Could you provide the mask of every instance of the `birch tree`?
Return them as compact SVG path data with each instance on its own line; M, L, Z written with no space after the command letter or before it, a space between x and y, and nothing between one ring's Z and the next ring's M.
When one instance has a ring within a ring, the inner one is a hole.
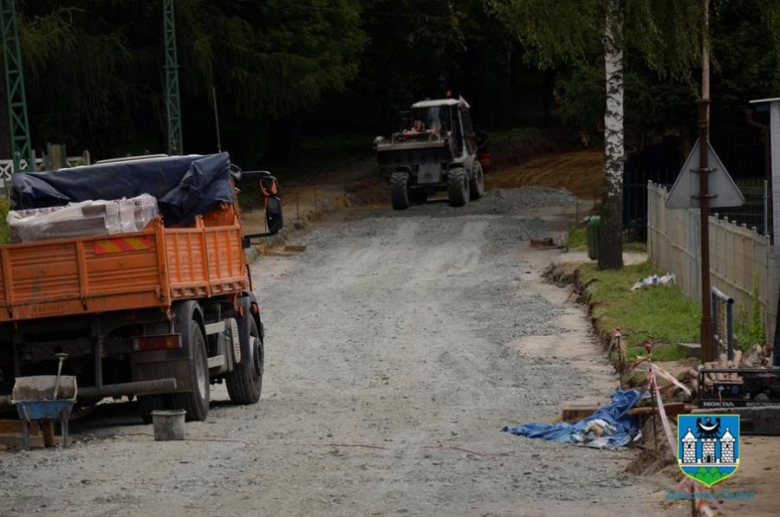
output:
M528 49L531 62L535 62L540 69L581 61L587 58L589 49L599 37L602 42L604 61L606 104L604 108L604 180L602 190L602 223L599 253L599 269L618 269L622 267L622 206L624 146L623 107L624 103L623 56L628 40L642 54L649 67L663 74L684 75L697 66L702 32L702 7L700 2L682 2L670 0L568 0L552 3L545 0L486 0L488 6L496 12Z
M602 197L602 224L598 262L599 269L618 269L623 266L622 257L623 158L624 154L624 121L623 40L623 25L624 21L623 0L607 0L604 41L604 51L606 90L606 104L604 118L604 179Z

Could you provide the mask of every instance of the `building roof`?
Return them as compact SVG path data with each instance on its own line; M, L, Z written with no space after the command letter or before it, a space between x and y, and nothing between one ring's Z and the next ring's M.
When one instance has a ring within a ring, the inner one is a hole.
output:
M733 442L736 440L735 439L732 435L727 427L725 432L721 438L721 442Z
M421 101L417 102L412 105L412 108L424 108L440 106L450 106L459 104L459 100L452 98L447 98L443 99L433 99Z
M686 442L691 442L691 441L695 442L697 440L691 431L691 428L688 428L688 430L686 434L681 441Z
M776 101L780 101L780 97L776 98L769 98L753 100L750 101L750 104L759 104L768 103Z

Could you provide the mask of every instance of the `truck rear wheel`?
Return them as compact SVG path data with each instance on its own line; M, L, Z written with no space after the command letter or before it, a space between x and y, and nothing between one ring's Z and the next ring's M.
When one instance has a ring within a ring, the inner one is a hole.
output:
M471 200L479 200L484 194L485 189L484 176L484 171L482 165L476 160L474 160L473 171L473 176L470 183L470 194Z
M470 195L469 180L466 169L458 167L450 170L447 177L449 204L454 207L460 207L465 205L468 203Z
M239 337L241 352L241 361L232 372L226 376L226 385L231 401L237 404L253 404L260 400L264 367L264 352L263 341L256 321L251 312L251 306L246 297L241 303L244 310L244 316L238 320L239 330Z
M210 383L206 348L203 333L197 322L190 321L188 333L182 328L182 338L186 339L184 346L191 348L191 359L188 372L190 384L192 391L185 393L177 393L170 395L172 400L171 404L174 409L185 409L187 421L204 421L208 415L210 398Z
M410 202L408 188L408 174L404 172L393 172L390 178L390 194L392 207L396 210L404 210L410 207Z

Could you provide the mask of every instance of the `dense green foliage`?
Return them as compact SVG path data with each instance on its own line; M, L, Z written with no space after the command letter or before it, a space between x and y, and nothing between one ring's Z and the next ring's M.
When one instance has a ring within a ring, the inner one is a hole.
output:
M176 7L177 37L187 150L214 150L216 143L211 97L212 87L217 88L225 140L250 153L262 147L262 135L274 121L297 116L314 107L326 94L343 91L357 74L367 35L360 27L358 0L235 1L177 0ZM164 41L162 31L162 1L118 0L109 2L94 0L47 0L21 3L19 21L27 79L28 100L36 147L49 140L89 148L99 155L128 152L157 152L165 147L165 118L163 86Z
M636 0L625 3L626 23L624 38L625 57L626 121L629 148L640 147L648 133L683 128L694 131L695 103L700 91L700 55L703 13L701 1L683 2L672 0ZM561 101L560 113L565 120L586 132L599 133L604 113L604 62L601 38L605 18L603 2L599 0L570 0L565 6L541 0L487 0L492 8L499 13L529 50L528 56L542 68L554 67L558 75L557 94ZM780 90L780 2L773 0L727 0L712 3L709 34L712 58L712 91L714 119L725 125L713 129L727 134L735 131L734 123L741 123L749 100L773 95Z
M442 96L447 89L470 100L476 119L493 132L514 126L551 125L558 116L572 128L598 136L603 116L603 0L570 0L564 4L540 0L176 0L177 36L180 66L185 152L209 152L217 148L211 90L217 90L224 148L251 164L266 160L296 164L299 135L366 134L386 133L401 124L401 111L420 98ZM34 148L42 150L47 142L65 142L72 154L88 148L98 158L130 153L159 152L165 149L163 0L17 0ZM677 128L694 128L693 103L698 91L697 48L701 35L700 2L635 0L626 3L626 124L630 147L640 146L647 135ZM713 114L729 130L742 122L747 100L776 94L780 87L780 2L773 0L722 0L714 3L711 19L713 56ZM5 103L0 103L0 133L7 134L8 122ZM3 137L0 154L8 155Z

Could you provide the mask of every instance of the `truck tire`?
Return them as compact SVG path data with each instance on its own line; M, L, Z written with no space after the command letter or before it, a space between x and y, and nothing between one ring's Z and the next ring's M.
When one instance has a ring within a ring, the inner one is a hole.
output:
M447 177L449 204L454 207L461 207L467 204L470 196L469 179L466 169L459 167L450 170Z
M408 188L408 174L404 172L393 172L390 178L390 194L392 207L396 210L404 210L409 208L410 204Z
M190 385L194 388L191 392L183 393L177 393L170 395L172 408L186 410L185 420L190 421L204 421L208 415L210 398L210 383L205 339L199 324L191 319L189 325L189 332L182 328L182 337L185 341L184 346L191 348L192 359L189 363L189 374Z
M482 166L478 160L474 160L473 173L470 183L470 196L471 200L477 200L483 197L485 189L484 175L484 171Z
M241 361L232 372L226 376L226 385L229 396L233 403L243 405L256 403L260 399L262 388L264 365L264 351L263 340L257 322L251 312L251 306L248 298L242 298L241 304L244 311L244 316L237 319L241 352Z

